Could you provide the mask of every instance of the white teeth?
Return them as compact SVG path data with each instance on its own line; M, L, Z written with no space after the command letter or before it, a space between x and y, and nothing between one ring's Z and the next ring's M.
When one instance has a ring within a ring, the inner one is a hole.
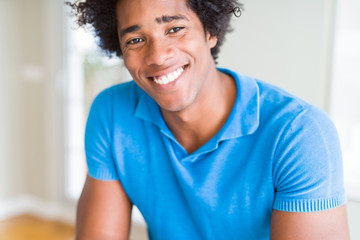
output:
M174 81L175 80L179 77L184 70L184 69L185 68L181 67L179 68L173 72L159 77L155 77L153 78L155 82L155 83L160 84L167 84Z

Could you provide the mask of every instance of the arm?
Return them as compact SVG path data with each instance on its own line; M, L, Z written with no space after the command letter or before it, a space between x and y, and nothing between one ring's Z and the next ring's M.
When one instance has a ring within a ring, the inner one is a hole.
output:
M279 140L274 161L274 175L275 197L271 222L271 239L280 240L284 239L299 240L305 239L310 240L314 239L339 240L349 239L349 234L345 204L346 200L343 179L342 156L336 128L326 114L313 107L302 110L290 123Z
M131 216L132 204L123 189L119 181L103 181L97 180L88 176L86 180L85 185L78 204L76 226L76 240L98 240L102 239L111 240L119 240L128 239L131 220Z
M317 212L306 213L288 212L273 210L271 222L271 240L317 240L321 239L332 240L346 240L350 239L347 220L346 207L345 205L333 209Z

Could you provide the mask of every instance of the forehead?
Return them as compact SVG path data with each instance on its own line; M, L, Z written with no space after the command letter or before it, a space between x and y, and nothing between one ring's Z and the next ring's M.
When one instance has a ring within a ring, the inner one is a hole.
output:
M116 12L117 20L119 27L124 27L128 25L140 24L143 22L151 23L155 22L160 23L163 16L173 16L180 15L187 16L196 15L188 6L186 0L120 0L116 5Z

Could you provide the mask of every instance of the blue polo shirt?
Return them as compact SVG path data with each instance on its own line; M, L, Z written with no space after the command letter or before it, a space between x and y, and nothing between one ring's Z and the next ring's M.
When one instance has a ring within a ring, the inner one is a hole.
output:
M214 137L192 154L188 154L175 138L167 126L156 102L133 82L116 85L102 92L93 102L86 127L85 144L89 176L102 180L119 180L131 201L139 208L147 224L150 239L270 239L270 222L273 209L294 212L307 212L320 211L336 207L345 203L345 193L343 184L341 152L335 127L324 112L279 88L255 79L224 69L219 70L232 76L236 83L237 95L232 111L225 124Z

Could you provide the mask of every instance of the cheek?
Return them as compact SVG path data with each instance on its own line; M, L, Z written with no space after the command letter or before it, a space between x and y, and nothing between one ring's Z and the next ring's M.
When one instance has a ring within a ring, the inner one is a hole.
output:
M202 57L203 56L205 51L211 51L208 48L203 35L201 35L197 34L197 35L191 37L187 37L178 42L177 47L177 48L181 50L181 52L185 52L186 53L196 60L196 58Z
M139 77L137 73L138 72L136 68L135 69L136 65L132 63L134 62L133 61L129 61L129 59L125 60L124 58L124 64L129 73L134 81L139 85L139 80L138 82Z
M137 60L130 54L125 54L127 55L123 55L123 58L124 64L127 69L132 76L133 74L134 73L136 69L135 68L138 64L135 63L139 61L135 61Z
M139 71L144 70L145 66L146 68L144 61L144 54L143 50L129 50L131 51L127 51L123 56L123 61L125 66L129 72L133 77L135 77L134 74L139 74Z

